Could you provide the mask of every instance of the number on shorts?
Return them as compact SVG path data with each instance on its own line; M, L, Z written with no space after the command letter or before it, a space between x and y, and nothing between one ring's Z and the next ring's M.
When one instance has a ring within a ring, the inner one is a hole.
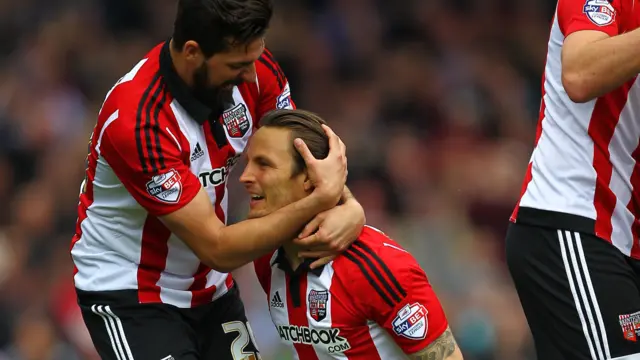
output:
M234 360L261 360L260 354L252 352L246 352L245 349L247 345L251 342L257 347L254 334L249 323L244 323L240 321L233 321L222 324L225 333L237 332L238 336L234 340L231 345L230 351Z

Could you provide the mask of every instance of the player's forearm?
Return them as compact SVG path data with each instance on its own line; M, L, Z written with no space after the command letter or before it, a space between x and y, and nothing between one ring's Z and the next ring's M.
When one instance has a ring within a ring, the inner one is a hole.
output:
M340 200L340 203L338 204L343 204L347 202L352 200L357 202L355 198L351 192L345 184Z
M246 220L232 225L220 228L213 246L210 250L211 261L217 271L228 272L247 264L281 245L285 242L289 241L296 237L302 227L317 214L327 209L312 196L308 196L284 207L264 217Z
M347 186L345 186L341 197L340 202L341 206L347 207L354 215L354 219L357 219L356 224L359 228L358 235L366 222L366 216L364 210L362 206L356 199L350 191Z
M463 356L457 344L449 327L448 327L443 334L422 350L408 356L412 360L463 360Z
M594 35L580 32L570 35L565 41L562 56L562 82L570 98L576 102L586 102L610 92L635 76L640 72L640 28L627 33L586 43L581 43L577 46L571 46L573 42L580 41L579 38Z

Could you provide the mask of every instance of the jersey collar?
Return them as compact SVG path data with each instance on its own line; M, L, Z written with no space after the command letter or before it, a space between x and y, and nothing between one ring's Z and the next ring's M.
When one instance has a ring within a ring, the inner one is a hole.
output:
M279 269L290 275L300 275L305 272L309 272L319 278L323 272L324 265L311 270L310 266L316 259L305 259L295 271L292 268L290 263L286 257L285 251L283 247L281 247L277 250L277 254L274 260L272 262L270 266L277 265Z
M189 114L193 119L201 125L205 123L212 114L214 110L201 102L192 95L190 90L186 83L180 78L175 69L170 54L170 40L167 40L162 47L159 59L159 66L160 72L167 85L169 90L172 95Z

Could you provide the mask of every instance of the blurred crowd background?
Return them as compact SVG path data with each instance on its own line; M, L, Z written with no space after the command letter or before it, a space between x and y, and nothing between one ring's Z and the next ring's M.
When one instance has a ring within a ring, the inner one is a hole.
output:
M349 185L367 212L368 223L383 230L411 251L423 266L440 297L467 360L534 360L529 332L503 261L503 240L509 216L516 201L533 142L548 32L556 1L494 0L276 0L276 13L267 42L289 79L297 105L323 115L349 147ZM87 144L100 104L109 88L151 48L171 35L176 0L0 0L0 265L0 360L97 360L75 304L69 246L75 228L77 196L83 175ZM286 359L268 317L265 299L250 266L236 273L265 360ZM245 208L233 209L235 219L241 218Z

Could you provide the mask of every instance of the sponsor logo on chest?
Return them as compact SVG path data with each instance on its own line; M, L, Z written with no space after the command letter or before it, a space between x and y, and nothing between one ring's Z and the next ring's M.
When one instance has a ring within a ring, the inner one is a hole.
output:
M227 159L225 166L218 168L210 170L203 170L198 173L198 177L201 183L204 188L210 187L214 187L225 183L228 176L230 172L233 167L237 162L240 156L238 154Z
M278 325L278 332L281 339L286 342L308 345L312 345L329 353L341 353L349 350L351 346L346 338L340 336L340 329L333 328L327 329L316 329L305 326L287 325Z

